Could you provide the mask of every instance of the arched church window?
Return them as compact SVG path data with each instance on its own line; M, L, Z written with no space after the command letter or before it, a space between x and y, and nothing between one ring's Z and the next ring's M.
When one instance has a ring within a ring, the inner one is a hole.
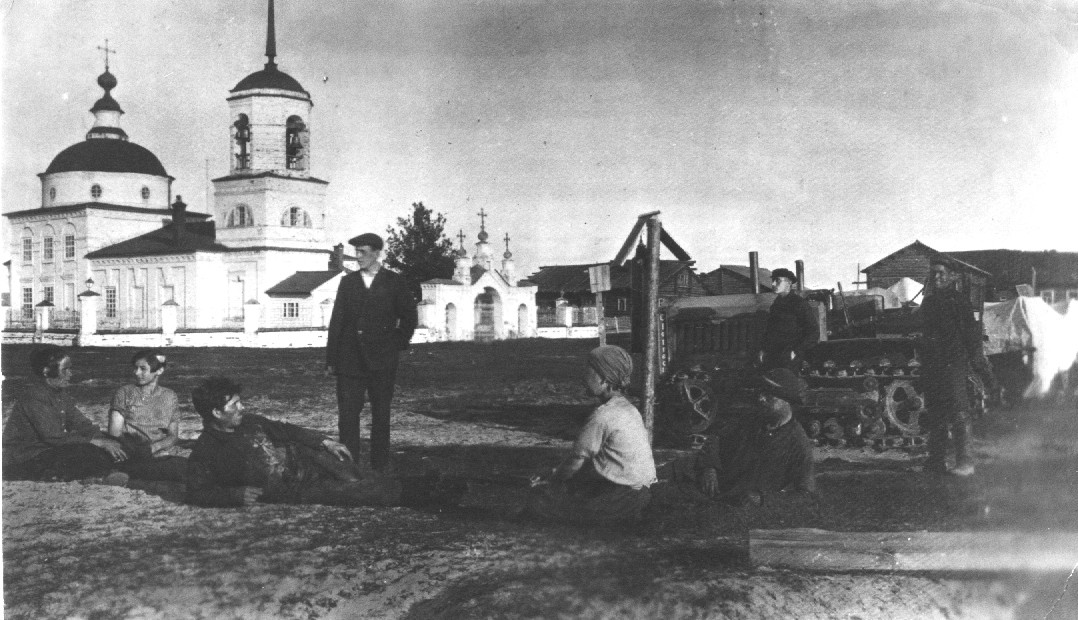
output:
M306 145L306 136L307 132L305 124L299 116L292 116L287 119L285 140L286 142L286 167L289 169L305 169L306 167L303 163L305 155Z
M144 185L141 189L141 196L143 200L148 200L150 197L151 193L149 188L145 186Z
M96 200L101 197L103 192L101 187L98 183L91 186L91 197Z
M244 227L253 226L254 222L251 209L245 205L239 205L232 210L229 214L226 223L226 227L230 228L239 227Z
M249 118L244 114L240 114L233 125L234 130L235 152L236 161L234 166L238 169L246 169L250 167L250 148L251 135Z
M297 227L312 228L312 223L308 213L300 207L291 207L283 214L281 222L282 226L291 227Z
M50 201L55 201L56 195L56 188L52 186L49 190L49 197Z

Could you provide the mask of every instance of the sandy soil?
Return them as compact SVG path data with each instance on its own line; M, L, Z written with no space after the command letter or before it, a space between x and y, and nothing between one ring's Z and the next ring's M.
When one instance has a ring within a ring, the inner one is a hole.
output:
M407 509L261 505L242 509L203 509L182 505L177 485L146 484L123 488L77 483L3 483L4 603L7 618L707 618L1078 618L1078 584L1067 585L1067 575L987 575L794 572L753 567L746 552L749 527L819 527L835 530L1078 529L1078 416L1072 407L1041 406L981 421L977 449L982 464L975 479L931 481L910 470L919 456L902 452L875 453L851 449L818 451L820 499L812 504L769 502L754 510L722 506L661 483L650 516L643 525L617 529L556 527L514 522L503 517L527 492L516 480L557 462L589 405L576 377L587 342L521 342L486 345L421 345L404 362L394 422L395 465L402 473L437 468L474 480L462 508L442 512ZM320 351L233 351L221 349L178 351L165 380L186 402L189 389L202 374L227 371L247 385L248 401L261 413L332 432L335 423L331 385L318 377ZM126 351L79 350L77 396L87 412L102 417L109 392L124 379ZM3 347L4 373L12 384L21 380L18 347ZM189 409L182 428L187 438L197 434L197 419ZM683 452L659 446L657 460L665 463Z

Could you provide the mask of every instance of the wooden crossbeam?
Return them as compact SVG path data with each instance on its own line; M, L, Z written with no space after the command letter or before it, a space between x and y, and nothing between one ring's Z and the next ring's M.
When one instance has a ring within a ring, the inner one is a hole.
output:
M1078 532L1011 532L989 531L957 532L839 532L807 528L774 530L751 530L749 542L750 557L754 565L800 569L838 571L853 570L915 571L1060 572L1072 571L1078 564Z

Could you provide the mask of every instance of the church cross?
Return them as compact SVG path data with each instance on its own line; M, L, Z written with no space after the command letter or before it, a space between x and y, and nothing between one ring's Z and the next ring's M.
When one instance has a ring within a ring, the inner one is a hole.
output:
M463 248L463 240L465 236L462 229L461 229L458 235L459 243L460 243L460 247Z
M109 48L108 43L108 39L105 39L105 47L97 46L96 49L104 51L105 55L105 71L108 72L109 68L109 54L115 54L116 50Z
M504 239L506 246L506 250L508 253L509 249L509 245L510 237L506 232Z
M479 213L478 214L481 218L481 230L485 230L485 218L487 215L482 207Z

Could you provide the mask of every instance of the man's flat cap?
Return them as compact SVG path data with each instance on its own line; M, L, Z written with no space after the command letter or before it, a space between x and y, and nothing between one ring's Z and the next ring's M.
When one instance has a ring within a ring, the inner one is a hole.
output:
M793 283L797 283L798 279L794 273L789 270L785 268L779 268L771 272L771 278L776 279L782 277L789 279Z
M372 233L364 233L349 240L349 244L354 247L368 246L377 251L383 249L384 245L382 238L376 234Z
M783 368L777 368L766 372L760 375L758 383L763 392L792 403L799 404L803 402L807 386L806 382L789 369Z

